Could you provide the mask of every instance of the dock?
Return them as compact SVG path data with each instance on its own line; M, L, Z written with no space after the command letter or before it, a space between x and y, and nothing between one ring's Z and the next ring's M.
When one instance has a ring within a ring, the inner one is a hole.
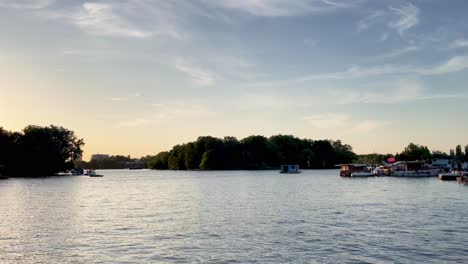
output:
M462 176L461 175L457 173L442 173L438 175L439 180L446 181L456 181L458 177Z

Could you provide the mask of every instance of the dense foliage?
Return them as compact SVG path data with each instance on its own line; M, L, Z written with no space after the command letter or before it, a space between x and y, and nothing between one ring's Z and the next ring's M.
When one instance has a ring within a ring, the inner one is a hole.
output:
M263 136L255 135L239 140L234 137L225 137L222 139L209 136L200 137L194 142L174 146L170 152L162 152L148 159L148 166L152 169L195 170L199 169L204 170L258 169L264 169L277 168L282 164L297 164L304 168L333 168L335 164L351 162L357 157L353 152L351 146L342 144L341 141L300 139L296 137L288 135L277 135L267 138Z
M410 143L403 151L395 155L389 154L370 154L358 155L354 162L375 165L380 164L384 161L389 157L395 157L397 161L405 161L424 160L431 161L431 159L449 159L455 162L468 162L468 145L466 145L463 153L461 145L457 145L455 149L451 149L449 154L437 150L431 152L427 146Z
M88 162L82 161L77 162L74 164L78 167L89 169L115 169L138 168L147 168L147 162L146 158L136 159L129 156L117 155L98 159L92 159Z
M33 126L28 126L21 132L9 132L0 127L0 164L5 174L12 176L45 176L68 170L74 167L73 161L82 156L82 150L81 148L84 144L83 140L76 137L74 132L61 127L51 125L47 127Z
M373 154L366 154L358 155L356 160L354 161L357 163L373 165L381 165L383 161L386 161L388 157L392 157L395 155L389 154L379 154L375 153Z

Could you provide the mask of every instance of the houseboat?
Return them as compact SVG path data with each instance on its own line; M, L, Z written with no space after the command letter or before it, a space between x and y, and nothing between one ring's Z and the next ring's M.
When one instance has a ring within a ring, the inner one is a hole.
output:
M458 180L456 179L462 175L459 173L453 172L451 173L440 173L438 176L439 180L446 181L453 181Z
M97 174L95 170L87 170L84 174L85 176L94 177L102 177L105 175L99 174Z
M301 173L300 168L299 170L299 165L280 165L280 173L287 174L294 174Z
M4 168L4 166L2 165L0 165L0 180L2 179L6 179L9 177L3 174Z
M343 177L365 177L374 176L374 175L368 168L367 164L340 164L335 166L340 166L340 176Z
M435 168L430 166L424 161L401 161L393 164L391 168L391 172L390 175L396 177L437 177L441 170L440 168Z

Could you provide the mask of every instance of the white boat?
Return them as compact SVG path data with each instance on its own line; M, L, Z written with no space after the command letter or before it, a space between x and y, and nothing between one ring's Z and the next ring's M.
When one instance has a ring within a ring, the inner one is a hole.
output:
M425 161L409 161L411 162L399 161L401 162L394 163L391 168L391 176L398 177L411 177L415 178L426 177L437 177L440 172L440 168L433 168L427 165Z
M453 181L458 180L456 179L462 175L460 173L456 173L452 172L453 173L440 173L438 176L439 180L445 180L449 181L451 180Z
M372 172L354 172L353 174L352 172L350 176L353 177L370 177L377 176Z
M356 164L343 164L335 165L340 167L340 176L343 177L353 177L352 174L357 173L371 173L368 168L367 165L368 164L360 164L354 163ZM356 174L356 177L359 177L359 174ZM368 176L360 176L363 177L370 177Z
M102 177L105 175L98 174L94 171L96 170L88 170L84 175L91 177Z
M301 173L300 168L299 170L299 165L280 165L280 173L285 174L294 174Z

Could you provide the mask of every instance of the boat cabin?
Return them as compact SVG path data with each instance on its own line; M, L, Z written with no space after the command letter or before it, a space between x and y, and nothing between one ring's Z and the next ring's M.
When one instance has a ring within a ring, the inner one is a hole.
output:
M345 177L351 177L351 174L355 172L369 172L369 170L367 166L367 164L341 164L335 166L340 166L340 176Z
M301 172L299 168L299 165L280 165L280 173L299 173Z

